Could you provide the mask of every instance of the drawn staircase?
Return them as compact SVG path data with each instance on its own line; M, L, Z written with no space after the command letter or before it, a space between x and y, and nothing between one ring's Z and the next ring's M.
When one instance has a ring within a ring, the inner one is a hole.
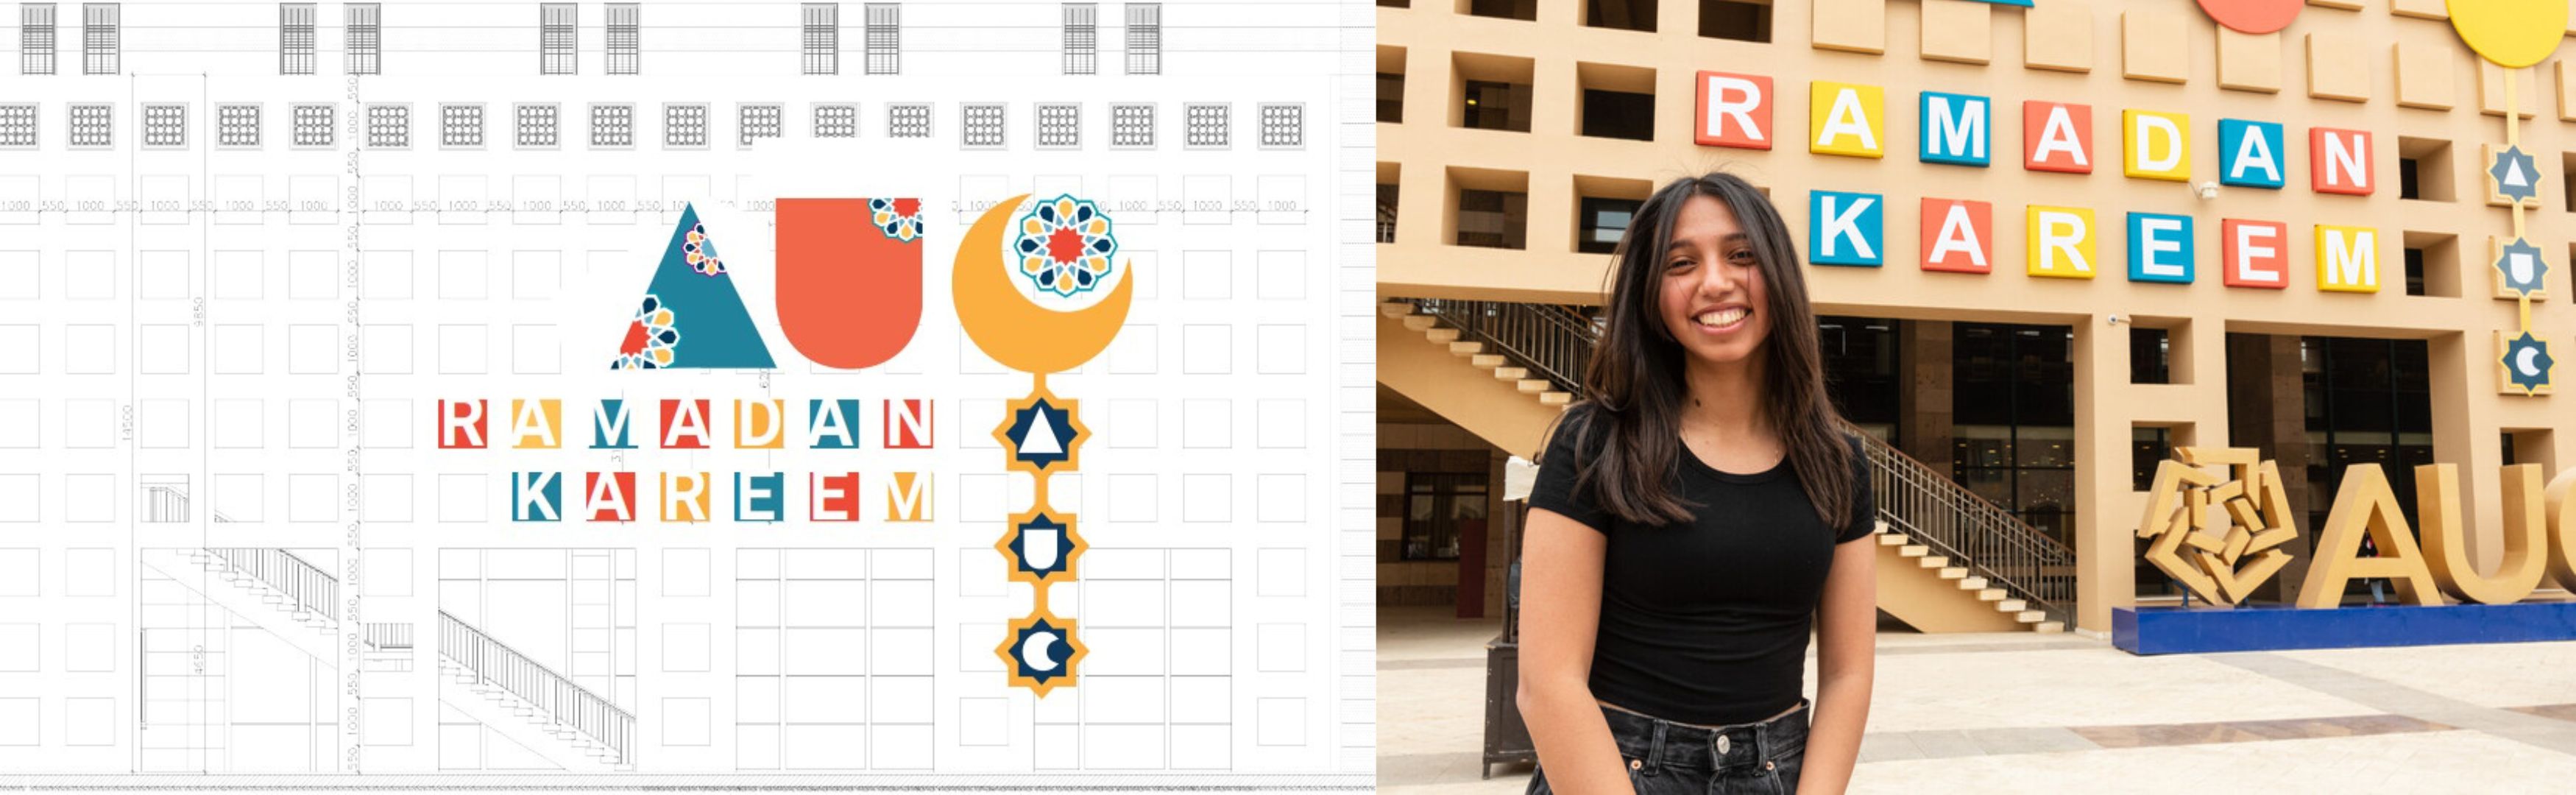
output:
M1877 585L1881 609L1925 632L2007 631L2024 627L2037 632L2063 632L2075 603L2075 555L2068 548L1893 447L1871 437L1867 448L1874 492L1879 511ZM1539 449L1550 421L1575 399L1583 366L1601 330L1580 308L1543 304L1415 298L1384 302L1378 330L1379 382L1509 452L1529 457ZM1488 379L1460 378L1460 364L1486 372Z
M442 610L439 614L438 656L442 701L568 771L592 772L633 769L635 717L595 692L516 651L473 626Z
M198 549L145 549L141 556L145 564L155 568L171 580L206 597L210 602L254 623L318 659L336 665L337 657L332 640L339 626L330 609L339 599L339 582L326 571L285 550L273 548L206 548Z

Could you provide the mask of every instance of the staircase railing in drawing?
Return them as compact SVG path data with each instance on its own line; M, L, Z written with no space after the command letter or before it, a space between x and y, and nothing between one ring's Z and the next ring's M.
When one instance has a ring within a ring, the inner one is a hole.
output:
M283 549L273 548L208 548L204 551L283 595L289 605L299 611L312 613L327 619L333 615L333 606L338 602L339 582L328 573Z
M473 674L477 679L520 699L540 714L531 718L583 734L609 751L609 764L628 764L635 730L635 717L597 694L569 680L443 610L439 612L439 653Z

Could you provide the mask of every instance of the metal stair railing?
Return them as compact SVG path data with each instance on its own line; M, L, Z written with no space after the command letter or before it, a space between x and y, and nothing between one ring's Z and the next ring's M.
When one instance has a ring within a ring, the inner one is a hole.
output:
M2075 557L2072 550L1936 471L1873 437L1867 447L1873 487L1881 520L2058 621L2069 618L2076 598ZM1461 340L1480 342L1550 382L1556 390L1583 395L1580 376L1602 330L1586 309L1563 305L1423 298L1397 299L1459 331Z
M312 613L326 620L333 619L332 606L337 604L339 583L330 574L283 549L273 548L205 548L205 552L284 595L290 605L299 611Z
M1961 565L2056 620L2065 620L2076 599L2076 559L2072 550L1887 443L1866 435L1873 493L1881 518L1898 532Z
M409 650L414 648L413 634L414 626L408 623L368 622L361 625L362 640L367 646L381 651L394 650Z
M1466 300L1410 298L1416 312L1438 318L1449 327L1459 330L1463 340L1485 343L1495 353L1506 355L1550 382L1556 390L1580 395L1581 374L1599 335L1590 320L1571 308L1555 305Z
M610 751L612 764L626 764L630 759L635 720L632 714L613 705L608 700L536 662L443 610L439 611L439 653L469 671L480 680L513 695L540 712L544 720L592 739Z

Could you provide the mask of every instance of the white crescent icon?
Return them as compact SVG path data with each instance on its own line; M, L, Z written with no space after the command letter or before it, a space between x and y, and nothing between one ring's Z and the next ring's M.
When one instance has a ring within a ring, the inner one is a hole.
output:
M2536 348L2527 347L2519 350L2515 358L2517 370L2527 376L2539 376L2540 372L2535 360L2540 351Z
M1020 649L1023 662L1030 669L1041 672L1049 672L1058 669L1058 662L1051 657L1049 650L1058 638L1053 633L1033 634L1024 640Z

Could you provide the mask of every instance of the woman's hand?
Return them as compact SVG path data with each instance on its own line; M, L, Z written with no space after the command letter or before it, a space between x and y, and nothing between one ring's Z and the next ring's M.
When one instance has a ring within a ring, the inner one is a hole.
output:
M1624 795L1633 791L1626 767L1588 682L1599 618L1607 535L1547 509L1530 509L1526 521L1521 596L1517 706L1529 730L1551 791L1568 795Z

